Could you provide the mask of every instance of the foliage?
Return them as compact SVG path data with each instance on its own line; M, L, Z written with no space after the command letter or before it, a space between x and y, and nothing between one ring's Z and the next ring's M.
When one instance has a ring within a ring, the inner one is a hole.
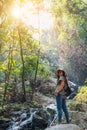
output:
M87 49L87 32L86 28L87 24L87 4L84 2L80 0L65 0L59 1L55 0L54 2L53 0L53 5L52 10L54 18L55 26L55 32L57 36L58 41L58 45L59 61L59 66L60 68L64 68L68 72L69 76L73 80L79 84L83 84L85 80L87 77L87 66L86 68L87 60L87 55L86 57ZM83 74L84 72L84 76Z
M72 110L83 111L85 111L84 105L85 105L86 102L87 104L87 86L84 86L80 88L76 96L73 100L71 100L69 104L69 108Z
M76 100L82 102L87 102L87 86L83 86L79 91L76 97Z
M41 64L39 64L38 70L39 68L38 72L39 78L41 78L45 80L48 80L50 76L51 73L50 70L49 66Z
M26 75L29 75L29 77L33 78L35 73L36 68L37 58L38 58L37 55L33 54L29 56L25 56L25 65L26 71Z

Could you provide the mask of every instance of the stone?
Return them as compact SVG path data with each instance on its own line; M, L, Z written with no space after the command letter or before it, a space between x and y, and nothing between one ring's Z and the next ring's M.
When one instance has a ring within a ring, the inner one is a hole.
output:
M45 130L82 130L80 127L74 124L59 124L61 125L57 125L46 128Z
M70 115L72 124L75 124L79 126L80 128L84 130L87 129L87 113L85 112L71 111L70 110Z

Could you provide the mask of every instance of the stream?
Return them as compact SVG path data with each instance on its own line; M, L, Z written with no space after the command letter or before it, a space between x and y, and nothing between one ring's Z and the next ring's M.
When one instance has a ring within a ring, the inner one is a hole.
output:
M23 110L17 111L12 112L11 115L11 119L10 121L5 123L2 128L0 124L0 130L43 130L49 126L53 119L56 113L56 106L53 104L50 105L46 107L38 108L31 108ZM5 124L8 123L8 125Z

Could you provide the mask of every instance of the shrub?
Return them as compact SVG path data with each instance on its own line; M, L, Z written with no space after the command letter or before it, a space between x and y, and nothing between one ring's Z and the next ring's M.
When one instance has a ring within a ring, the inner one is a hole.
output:
M76 97L76 100L79 101L84 102L82 101L87 102L87 86L83 86L79 91Z

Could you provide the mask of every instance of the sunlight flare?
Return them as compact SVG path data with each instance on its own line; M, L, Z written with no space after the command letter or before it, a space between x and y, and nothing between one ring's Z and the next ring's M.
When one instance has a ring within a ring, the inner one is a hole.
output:
M27 26L28 25L34 26L32 27L39 29L37 28L45 30L50 28L53 24L53 20L51 14L45 11L41 11L40 10L39 15L37 13L31 14L33 13L29 13L27 16L27 12L25 16L27 18L25 19L24 20ZM27 19L27 20L26 21L26 19Z
M44 30L48 29L52 26L53 22L53 20L51 15L52 14L48 12L43 10L44 9L37 10L39 9L35 9L35 5L34 7L33 3L29 2L27 3L26 3L21 7L18 5L16 5L13 9L12 14L14 17L15 18L21 18L21 19L27 26L31 26L38 29L44 29Z
M39 33L34 33L33 36L34 39L37 40L41 37L40 36Z
M21 11L19 7L17 7L13 9L12 13L14 17L19 18L21 15Z

